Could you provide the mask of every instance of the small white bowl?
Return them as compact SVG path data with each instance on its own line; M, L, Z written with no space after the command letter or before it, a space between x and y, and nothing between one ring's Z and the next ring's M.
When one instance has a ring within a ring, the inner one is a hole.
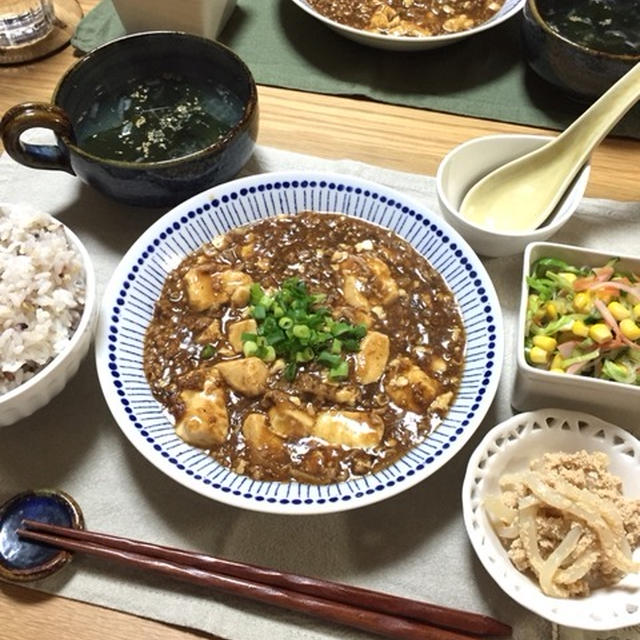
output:
M640 386L584 376L553 372L536 368L527 362L524 354L525 324L529 288L526 281L533 263L541 257L553 257L561 259L574 266L602 266L614 256L620 258L617 266L622 269L640 273L640 259L636 257L605 253L556 243L532 243L525 249L517 339L517 361L515 382L512 400L513 406L519 410L528 410L551 404L564 408L584 410L631 428L638 423L637 417L640 406ZM634 433L640 433L640 429L636 429Z
M640 499L640 442L623 429L586 414L555 409L545 409L514 416L491 430L470 457L462 489L463 514L466 530L477 555L489 574L506 593L524 607L553 622L575 628L595 630L610 630L640 624L640 574L630 574L617 584L607 588L596 589L587 597L567 599L553 598L544 594L534 580L516 569L490 523L483 506L484 497L499 494L499 479L503 474L524 471L530 461L548 452L602 451L609 456L611 473L622 479L625 498ZM640 549L636 549L633 556L635 561L640 561Z
M503 22L520 11L525 4L525 0L506 0L498 12L487 21L471 29L449 34L422 37L389 35L357 29L332 20L318 12L305 0L292 0L295 4L312 16L324 23L341 35L358 43L384 50L407 51L413 51L433 49L457 42L470 36L491 28Z
M89 254L77 236L63 224L65 232L70 243L80 255L85 275L86 288L84 308L78 324L67 345L56 357L32 377L17 387L0 396L0 427L10 425L30 415L45 405L62 390L73 375L86 355L92 340L97 318L97 298L95 273Z
M553 137L519 134L499 134L472 139L452 149L440 163L436 177L438 200L445 220L455 228L480 255L495 257L521 253L529 242L545 240L559 230L569 219L578 207L586 189L590 172L590 164L586 164L575 179L553 213L543 225L532 231L514 232L499 232L486 229L468 221L460 214L459 209L465 195L473 185L493 170L546 144Z

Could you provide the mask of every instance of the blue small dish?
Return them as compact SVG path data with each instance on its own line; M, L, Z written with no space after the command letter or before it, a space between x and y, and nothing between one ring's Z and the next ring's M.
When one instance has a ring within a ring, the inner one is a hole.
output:
M541 77L578 100L589 102L600 96L636 64L640 61L640 55L612 53L585 46L574 41L552 29L542 9L542 3L538 0L527 0L523 9L522 36L525 58L532 69ZM564 3L568 0L557 0L558 4Z
M84 521L80 508L69 495L61 491L45 490L35 490L19 494L0 506L0 577L7 580L23 582L41 579L57 571L69 562L72 554L40 543L31 542L23 539L17 533L24 519L36 520L40 522L79 529L84 528Z

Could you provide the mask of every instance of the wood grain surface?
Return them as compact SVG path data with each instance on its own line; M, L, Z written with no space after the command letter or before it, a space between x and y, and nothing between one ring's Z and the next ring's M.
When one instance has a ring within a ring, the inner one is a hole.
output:
M259 87L261 117L259 143L327 158L349 158L400 170L433 175L446 152L466 139L493 133L516 132L544 132L539 129L347 98L320 95L270 87ZM0 639L5 640L30 640L59 639L90 640L143 638L147 640L190 640L213 637L90 605L50 596L11 585L0 585ZM595 151L588 196L640 201L640 141L609 138ZM70 46L52 56L29 64L0 67L0 114L16 103L26 101L48 101L62 73L76 60ZM80 0L85 12L96 4L98 0Z

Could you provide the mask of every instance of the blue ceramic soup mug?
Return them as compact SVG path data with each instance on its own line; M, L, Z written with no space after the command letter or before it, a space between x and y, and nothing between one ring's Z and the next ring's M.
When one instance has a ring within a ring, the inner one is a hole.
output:
M258 129L258 110L256 86L249 69L231 50L212 40L180 32L158 31L134 34L115 40L93 50L67 71L56 87L51 103L22 103L8 110L0 123L3 145L12 158L28 167L68 171L115 200L148 207L172 205L212 186L229 180L244 166L253 151ZM31 144L21 139L22 133L34 127L50 128L55 134L56 145Z

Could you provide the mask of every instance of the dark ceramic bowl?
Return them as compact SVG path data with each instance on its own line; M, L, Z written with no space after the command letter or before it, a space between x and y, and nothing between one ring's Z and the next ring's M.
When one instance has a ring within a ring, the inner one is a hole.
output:
M244 166L253 151L258 129L257 91L252 75L241 59L223 45L208 39L180 32L159 31L134 34L113 41L90 52L64 74L54 92L51 103L23 103L8 110L0 123L4 148L18 162L34 168L63 170L73 174L105 194L125 203L150 207L172 205L212 186L229 180ZM215 142L188 154L172 159L153 161L129 161L115 160L100 152L88 152L77 145L76 138L87 114L96 105L96 96L118 96L130 89L132 80L141 81L158 78L177 77L186 82L213 82L234 98L238 113L229 130ZM32 127L46 127L54 130L57 145L36 145L23 142L20 138L23 132Z
M522 33L525 56L531 68L543 78L576 98L589 101L600 96L637 63L640 62L640 55L627 55L610 53L590 48L574 42L552 30L539 10L538 0L526 0L523 11ZM556 0L560 3L566 3L570 0Z

